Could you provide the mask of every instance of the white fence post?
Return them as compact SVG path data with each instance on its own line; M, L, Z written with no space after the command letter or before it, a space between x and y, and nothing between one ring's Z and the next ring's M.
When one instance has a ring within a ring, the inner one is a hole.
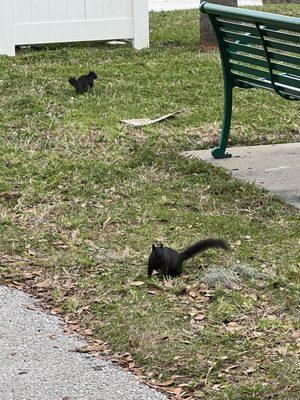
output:
M148 0L132 0L133 2L134 36L134 43L133 41L134 48L138 50L149 47L149 23L148 4Z
M0 0L0 54L4 55L15 56L15 40L14 17L14 0Z

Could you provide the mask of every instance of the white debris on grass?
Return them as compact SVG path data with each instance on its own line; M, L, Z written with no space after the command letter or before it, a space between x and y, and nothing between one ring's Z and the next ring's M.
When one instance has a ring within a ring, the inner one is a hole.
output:
M173 112L155 119L146 118L140 119L134 119L122 120L119 122L125 123L123 124L130 125L136 127L148 126L165 120L173 117L177 114L181 112L182 111L177 111Z
M210 288L217 286L224 286L230 288L232 288L236 286L246 279L260 279L264 276L253 268L247 265L242 265L238 264L229 268L219 267L210 268L204 275L201 280L204 284Z

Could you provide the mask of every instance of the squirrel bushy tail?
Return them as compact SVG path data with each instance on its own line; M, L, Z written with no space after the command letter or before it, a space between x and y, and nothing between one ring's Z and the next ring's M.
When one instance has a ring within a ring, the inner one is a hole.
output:
M77 93L82 94L84 91L84 89L80 83L76 78L72 77L71 76L68 80L69 83L76 89Z
M195 255L210 248L221 248L225 250L230 251L231 249L229 245L225 240L209 238L209 239L202 240L189 247L186 249L181 253L179 253L179 255L182 261L188 260L189 259Z

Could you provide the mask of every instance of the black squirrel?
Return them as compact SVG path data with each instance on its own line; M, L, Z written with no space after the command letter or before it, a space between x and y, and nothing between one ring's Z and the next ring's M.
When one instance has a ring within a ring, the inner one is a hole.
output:
M162 243L158 246L152 245L152 251L149 257L148 262L148 275L149 279L152 276L153 270L160 271L164 277L176 277L181 275L182 271L182 266L183 262L191 258L197 254L210 248L221 248L225 250L230 251L231 249L229 245L225 240L221 239L216 239L211 238L199 241L186 249L183 252L179 253L175 250L168 247L164 247Z
M88 91L89 89L93 88L94 80L98 78L95 72L94 71L90 71L88 75L84 75L80 76L77 80L75 77L71 77L67 80L71 85L75 87L76 91L78 94L82 94Z

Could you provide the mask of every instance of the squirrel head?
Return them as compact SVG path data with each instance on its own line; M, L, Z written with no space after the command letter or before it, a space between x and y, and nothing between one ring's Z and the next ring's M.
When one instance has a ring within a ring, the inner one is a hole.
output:
M161 260L164 255L163 243L160 244L156 246L154 243L152 246L152 258L157 261Z
M158 245L153 244L152 247L152 251L149 257L148 266L148 276L151 277L154 270L158 271L162 269L164 260L164 251L163 246L162 244Z
M98 78L97 74L93 71L90 71L88 75L94 79L97 79Z
M161 242L157 247L154 243L152 246L152 252L155 252L157 248L158 249L162 249L163 248L163 244Z

